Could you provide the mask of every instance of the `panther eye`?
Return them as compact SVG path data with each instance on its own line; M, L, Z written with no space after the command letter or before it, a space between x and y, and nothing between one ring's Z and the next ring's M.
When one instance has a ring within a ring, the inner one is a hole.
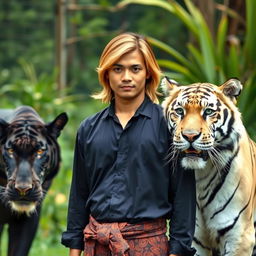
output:
M13 155L14 151L12 148L8 148L7 151L9 155Z
M216 111L210 108L206 108L204 111L205 116L206 115L210 115L214 113Z
M184 115L184 112L183 108L176 108L175 111L178 115Z
M42 149L38 149L37 151L37 155L38 153L39 155L43 153L45 151Z
M35 152L37 153L37 157L40 158L44 152L44 150L43 149L39 149Z

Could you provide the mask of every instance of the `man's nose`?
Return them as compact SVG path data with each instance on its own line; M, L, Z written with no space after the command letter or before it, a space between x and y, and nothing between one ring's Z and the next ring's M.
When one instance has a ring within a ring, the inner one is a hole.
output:
M123 74L122 79L124 81L131 81L132 80L130 71L129 70L125 70Z

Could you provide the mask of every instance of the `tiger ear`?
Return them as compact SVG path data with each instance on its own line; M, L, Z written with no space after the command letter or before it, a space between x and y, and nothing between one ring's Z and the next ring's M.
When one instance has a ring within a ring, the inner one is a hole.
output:
M47 130L51 133L49 134L56 138L60 135L61 130L63 129L66 124L68 120L68 117L66 113L61 113L61 114L57 116L54 120L46 125Z
M166 76L161 80L161 84L160 86L165 96L169 96L171 91L179 85L178 82L177 82L174 80L170 79Z
M228 97L235 103L236 103L236 99L240 94L243 88L242 84L241 83L238 79L233 78L228 80L220 86L220 90L222 91L224 95Z

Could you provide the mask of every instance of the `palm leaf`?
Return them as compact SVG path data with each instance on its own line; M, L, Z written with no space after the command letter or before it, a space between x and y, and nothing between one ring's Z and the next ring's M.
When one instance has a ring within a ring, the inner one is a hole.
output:
M256 50L256 46L255 48L256 42L255 24L256 10L256 1L254 0L246 0L246 26L247 34L246 32L245 42L244 53L246 57L247 61L247 65L253 67L251 68L255 68L256 64L255 62Z
M159 65L164 68L168 68L169 69L177 72L183 74L184 78L185 81L181 81L184 82L190 82L195 81L196 77L191 73L189 69L188 69L184 66L172 61L168 60L160 60L162 59L158 60Z
M227 34L228 22L227 17L225 14L221 19L219 24L216 37L217 39L217 47L216 51L217 65L217 70L219 74L219 82L222 83L228 78L225 76L226 70L227 72L226 65L226 57L225 50Z
M203 63L205 67L204 70L207 81L212 82L216 82L216 67L214 51L214 45L211 33L210 33L209 29L201 12L194 6L190 0L185 0L185 2L197 26L198 35L198 39L200 46L201 51L202 49Z

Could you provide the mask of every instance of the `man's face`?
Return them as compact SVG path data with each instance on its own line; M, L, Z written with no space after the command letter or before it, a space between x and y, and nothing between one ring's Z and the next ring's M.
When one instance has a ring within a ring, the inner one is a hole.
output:
M141 98L139 99L144 99L145 93L145 85L147 76L147 72L143 57L141 53L137 50L136 50L122 56L110 69L108 72L108 76L109 82L111 88L114 93L116 100L123 99L131 100Z

